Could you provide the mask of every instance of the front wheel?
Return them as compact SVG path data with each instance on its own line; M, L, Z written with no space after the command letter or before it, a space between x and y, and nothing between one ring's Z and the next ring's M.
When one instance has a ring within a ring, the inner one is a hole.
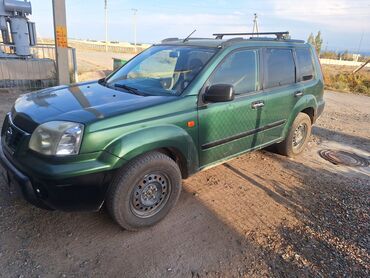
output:
M308 141L311 134L312 125L310 117L304 113L299 113L293 123L289 131L288 135L284 141L276 145L277 152L281 154L289 157L293 157L301 153L304 149Z
M181 172L176 162L166 155L159 152L151 152L137 158L130 162L119 171L113 181L109 189L106 201L109 213L118 224L125 229L134 231L143 228L151 226L162 220L176 203L181 192Z

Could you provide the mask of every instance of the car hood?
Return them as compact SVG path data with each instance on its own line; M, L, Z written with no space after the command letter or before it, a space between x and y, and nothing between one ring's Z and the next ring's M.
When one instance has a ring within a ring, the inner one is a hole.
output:
M83 83L70 86L62 86L50 88L39 91L26 94L20 97L16 102L12 110L12 117L15 124L26 130L32 131L37 125L45 122L58 120L63 121L70 121L83 123L87 123L113 116L161 104L175 100L178 97L168 96L145 96L135 95L128 92L120 91L109 88L102 85L97 82L90 82L88 83Z

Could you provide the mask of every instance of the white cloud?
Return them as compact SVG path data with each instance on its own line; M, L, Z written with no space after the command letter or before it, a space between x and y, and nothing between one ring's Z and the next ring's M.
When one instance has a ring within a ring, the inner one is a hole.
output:
M232 25L236 22L240 22L241 20L239 14L223 15L218 15L203 13L198 13L186 15L187 14L171 14L160 13L151 16L153 17L148 17L146 16L140 17L141 22L145 24L153 24L153 19L157 24L159 21L162 26L167 25L188 25L193 26L191 25L200 26L209 25L213 26L222 25Z
M286 19L319 24L336 31L340 30L345 31L355 31L359 32L370 29L370 3L366 3L366 1L331 0L300 0L299 2L292 0L287 0L283 1L279 0L273 0L273 7L275 16Z
M203 13L196 13L187 15L179 13L175 14L157 13L150 16L140 15L138 19L139 28L139 32L146 35L150 40L158 41L158 34L152 30L160 30L161 35L160 39L167 36L168 37L174 36L182 37L186 36L195 29L198 31L194 34L194 37L211 37L213 33L222 32L243 32L252 31L252 26L250 26L250 31L242 14L237 14L233 13L229 14L216 14L218 15ZM132 28L132 18L124 18L126 19L110 21L110 25L121 26L127 26L130 31Z

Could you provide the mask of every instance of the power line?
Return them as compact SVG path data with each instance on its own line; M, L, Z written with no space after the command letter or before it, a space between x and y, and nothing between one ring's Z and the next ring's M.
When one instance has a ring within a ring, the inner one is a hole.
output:
M360 50L361 48L364 35L364 31L362 31L362 32L359 44L357 53L360 53Z
M355 17L370 17L370 12L352 12L345 14L334 14L318 12L310 12L310 16L324 16L330 18L338 18L342 19L345 18L352 19ZM179 9L169 9L157 7L153 7L149 8L144 8L139 10L144 14L149 13L158 13L165 14L170 11L172 15L179 11ZM220 12L210 11L204 12L198 11L197 14L206 14L210 16L214 16L217 15L241 17L249 12L246 11L245 13L239 11L237 12ZM268 16L281 17L282 14L272 13L274 12L267 12L262 10L258 13L260 14ZM287 16L291 13L307 12L307 10L300 10L302 11L294 10L284 10L284 15ZM129 12L129 10L124 9L122 10L116 10L115 12L120 15L122 15L122 12L125 11ZM301 15L306 16L307 14ZM186 14L183 15L186 16Z
M249 7L233 7L213 6L210 10L209 6L191 4L183 7L183 9L179 9L179 5L172 5L167 3L166 5L157 5L153 7L148 8L147 6L140 8L143 11L162 11L166 10L171 11L177 11L187 9L185 8L192 9L196 9L199 13L202 10L210 14L214 14L218 12L215 11L221 11L222 14L225 14L225 11L239 12L244 10L248 11ZM268 8L264 7L258 8L255 7L254 9L260 11L260 13L273 12L279 12L277 11L286 12L294 12L307 11L309 10L314 12L316 10L303 7L299 7L297 8L293 7L275 8ZM361 10L361 15L367 7L370 14L370 5L362 5L358 6L349 6L341 7L335 6L331 7L328 11L329 15L333 12L338 11L349 12L357 9ZM327 15L327 12L322 13L322 10L317 10L320 15Z
M182 8L194 9L201 10L205 10L209 12L216 10L223 10L221 11L229 10L234 11L247 10L251 8L251 6L227 6L213 5L212 7L201 5L187 4L182 6ZM312 8L301 6L303 7L288 7L284 6L284 8L277 7L269 7L271 8L261 6L260 8L257 7L258 10L265 11L298 11L302 10L306 11L309 10L313 10ZM370 9L370 3L369 5L365 5L341 6L343 7L338 6L334 6L330 7L330 11L347 11L355 9L360 9L362 10L367 8ZM184 10L179 8L179 4L173 5L168 3L164 5L156 5L150 8L178 10ZM146 6L139 8L142 9L146 8Z

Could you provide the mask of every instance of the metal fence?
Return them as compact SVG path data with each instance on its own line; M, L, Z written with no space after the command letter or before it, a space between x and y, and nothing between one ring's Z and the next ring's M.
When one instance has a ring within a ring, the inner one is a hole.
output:
M143 51L149 47L151 46L148 44L133 46L135 45L122 45L118 43L116 44L111 42L106 46L104 42L79 41L75 40L69 40L69 45L79 49L87 49L95 51L109 52L120 53L133 54L137 54Z
M0 89L14 89L27 90L31 91L57 85L56 62L55 45L39 45L31 47L32 58L28 58L0 57ZM70 77L71 83L78 82L76 52L74 48L69 48L68 53ZM14 48L8 45L0 44L0 49L3 53L10 54L14 54Z

